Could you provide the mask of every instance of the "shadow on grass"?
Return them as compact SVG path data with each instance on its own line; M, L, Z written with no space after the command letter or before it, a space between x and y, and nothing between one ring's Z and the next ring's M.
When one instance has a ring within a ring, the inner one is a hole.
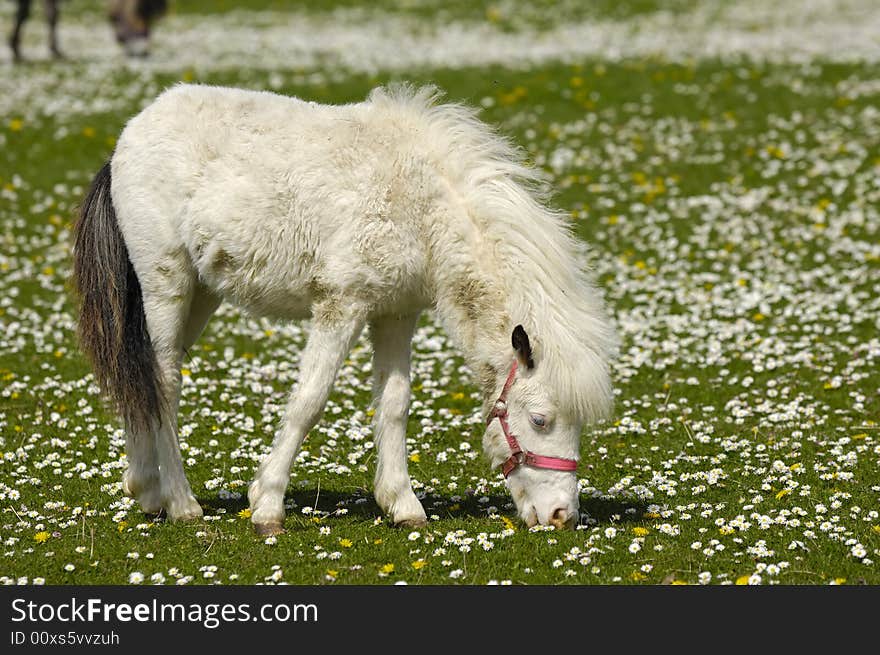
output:
M345 491L318 489L308 489L288 490L285 496L288 519L295 517L301 520L307 520L313 516L332 518L347 517L372 521L383 514L369 490L361 488ZM420 499L429 517L435 515L441 519L487 518L491 514L499 514L518 522L517 512L510 496L494 495L485 496L469 493L462 495L451 495L425 494ZM580 501L581 522L593 525L640 522L644 520L648 505L644 501L636 499L582 497ZM240 498L221 499L217 498L198 499L206 514L215 514L223 508L227 514L235 514L248 508L247 496L243 493Z

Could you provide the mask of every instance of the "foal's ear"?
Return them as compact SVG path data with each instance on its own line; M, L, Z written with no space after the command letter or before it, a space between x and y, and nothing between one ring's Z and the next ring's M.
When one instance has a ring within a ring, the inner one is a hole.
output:
M512 345L515 350L520 363L530 369L534 368L534 363L529 338L522 325L517 325L514 329L512 335Z

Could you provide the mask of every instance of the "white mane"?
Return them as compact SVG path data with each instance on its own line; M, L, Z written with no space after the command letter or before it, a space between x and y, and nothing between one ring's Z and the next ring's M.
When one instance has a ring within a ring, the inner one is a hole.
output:
M430 132L421 143L430 143L435 161L442 162L444 173L464 200L471 220L480 227L483 239L492 243L499 257L510 325L522 324L531 338L536 363L555 392L559 406L583 421L597 420L607 414L613 401L608 366L618 344L599 293L584 270L584 246L572 233L563 214L545 207L543 195L537 190L538 172L525 164L520 150L477 118L475 110L459 104L438 104L440 93L433 87L414 88L402 86L372 91L369 102L395 113L412 115L412 119ZM497 371L505 370L510 361L510 350L484 354ZM506 336L509 349L509 329Z

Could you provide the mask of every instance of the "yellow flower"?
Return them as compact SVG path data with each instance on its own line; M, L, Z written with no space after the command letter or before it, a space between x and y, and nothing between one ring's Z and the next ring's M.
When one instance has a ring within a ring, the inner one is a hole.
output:
M880 534L880 525L874 525L873 527L872 525L872 530L877 533Z
M426 566L427 562L422 559L417 560L412 562L412 567L417 570L418 570Z
M515 531L516 529L515 524L507 517L502 516L501 518L504 525L506 529L514 530Z
M687 586L688 582L687 581L679 580L673 580L670 584L670 585L677 586Z
M777 146L771 145L765 148L765 151L770 155L776 158L781 159L787 158L785 152Z
M378 545L383 543L383 539L381 538L376 538L378 539L374 539L373 543L374 545Z
M418 453L414 453L409 456L409 460L412 462L417 463L420 461L420 457Z
M338 571L330 569L326 571L326 575L330 577L335 579L338 575Z
M117 526L118 531L120 532L124 531L124 530L127 526L128 525L126 521L120 521Z
M49 539L50 535L47 531L41 531L36 533L33 539L39 543L43 543Z
M735 584L740 586L744 585L748 585L751 575L747 574L739 577L736 579Z
M248 507L238 512L238 516L243 519L247 519L251 517L251 511Z
M381 573L389 574L393 572L395 567L393 563L387 563L380 568Z
M642 573L637 571L635 571L630 576L633 581L638 581L643 580L647 577Z
M353 546L353 542L349 539L345 538L339 540L339 543L341 547L345 548L349 548Z
M527 96L527 89L522 86L517 86L509 93L501 93L499 100L502 105L510 105Z
M20 131L23 126L23 120L15 118L9 121L8 127L12 131Z
M93 127L87 126L82 130L82 134L87 138L91 138L95 136L95 130Z
M728 526L724 526L720 528L719 529L719 533L723 535L728 535L734 533L734 529Z
M650 532L647 528L641 527L635 527L632 531L636 536L640 536L641 537L646 535Z
M776 494L776 499L779 500L785 496L791 493L793 491L789 488L785 488L787 489L783 489Z

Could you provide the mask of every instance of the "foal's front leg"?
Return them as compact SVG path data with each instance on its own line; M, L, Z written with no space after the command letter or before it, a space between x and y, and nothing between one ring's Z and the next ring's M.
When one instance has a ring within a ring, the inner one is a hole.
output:
M287 405L281 429L276 436L270 453L263 461L249 489L248 494L254 527L258 534L265 535L277 534L283 531L284 509L284 493L289 481L291 464L305 436L321 417L337 373L363 327L364 320L360 315L341 318L333 311L322 312L316 309L311 331L300 362L300 380ZM333 316L333 320L317 318L323 316Z
M426 514L420 502L415 495L408 472L406 442L406 430L411 391L410 386L410 363L411 341L418 314L404 316L384 317L371 323L371 336L374 348L374 395L377 407L374 422L375 439L377 446L377 464L374 487L375 498L380 507L396 525L417 527L426 525Z

